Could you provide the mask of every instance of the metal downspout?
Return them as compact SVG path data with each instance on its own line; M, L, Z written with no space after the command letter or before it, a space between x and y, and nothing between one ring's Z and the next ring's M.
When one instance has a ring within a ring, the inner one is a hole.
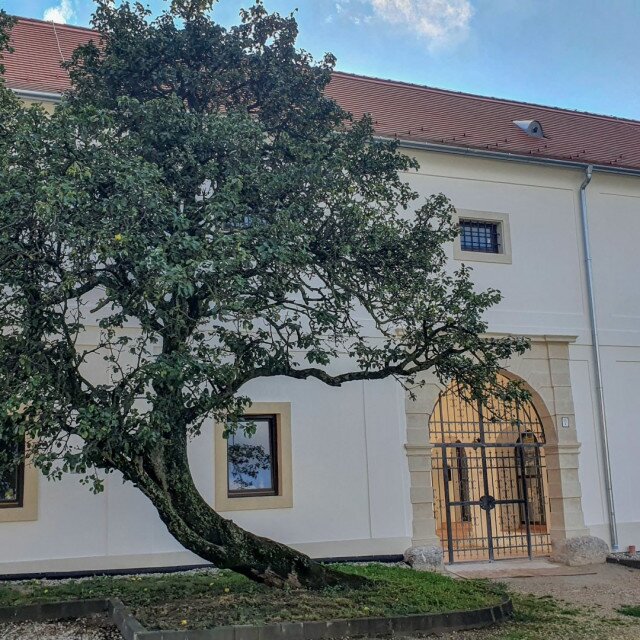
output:
M591 181L593 173L593 166L589 165L586 169L585 178L580 187L580 202L582 225L582 232L585 258L587 293L589 305L592 345L595 365L594 369L603 456L603 461L609 520L609 526L612 551L618 551L618 537L612 479L610 451L606 415L604 391L602 379L602 369L593 277L592 260L588 219L586 189Z

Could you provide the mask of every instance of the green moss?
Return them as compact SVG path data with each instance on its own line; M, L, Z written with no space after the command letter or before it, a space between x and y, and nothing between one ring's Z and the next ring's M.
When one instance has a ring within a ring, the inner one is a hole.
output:
M127 604L146 627L153 628L201 628L232 624L254 624L290 620L310 620L378 616L471 609L494 605L504 597L501 590L484 582L455 580L439 574L416 572L401 568L377 565L359 566L340 565L336 568L346 573L361 575L369 579L370 583L366 588L328 588L320 591L278 590L259 585L231 572L183 574L147 577L105 577L68 582L52 586L37 581L0 588L0 606L88 598L118 597Z
M626 606L623 606L618 609L618 612L624 615L633 617L640 618L640 605L630 605Z

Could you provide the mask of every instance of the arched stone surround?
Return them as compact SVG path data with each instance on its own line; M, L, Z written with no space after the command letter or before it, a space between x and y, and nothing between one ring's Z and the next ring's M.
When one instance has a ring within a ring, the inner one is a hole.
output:
M578 468L580 444L577 435L569 366L569 344L575 338L559 336L532 336L531 349L521 356L516 357L505 363L504 376L521 380L529 390L545 429L549 500L551 513L550 530L552 544L556 545L567 539L590 535L584 524ZM436 533L436 522L434 514L434 497L431 472L432 450L429 440L429 420L443 387L431 373L423 377L424 385L414 390L415 399L406 396L407 452L410 477L410 497L412 508L412 547L442 547L441 542Z

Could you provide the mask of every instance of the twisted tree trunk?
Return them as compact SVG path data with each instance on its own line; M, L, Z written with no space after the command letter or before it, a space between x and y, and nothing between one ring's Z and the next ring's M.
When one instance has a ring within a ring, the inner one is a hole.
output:
M130 466L120 470L151 500L171 534L186 548L218 567L232 570L250 579L270 586L315 589L336 585L361 586L368 582L363 578L339 572L314 561L308 556L280 543L252 534L219 514L202 498L192 479L187 457L187 439L184 433L177 435L175 428L169 440L150 457L139 460L134 469Z

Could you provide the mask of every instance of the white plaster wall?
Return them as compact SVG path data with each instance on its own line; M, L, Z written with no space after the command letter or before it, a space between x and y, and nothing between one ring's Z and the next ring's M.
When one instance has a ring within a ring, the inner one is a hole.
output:
M624 550L630 544L640 544L640 499L638 495L640 484L640 254L637 243L640 239L640 179L596 176L589 193L591 230L594 239L592 248L603 366L603 379L612 464L614 495L620 542L620 548ZM608 533L605 519L593 522L605 539Z
M232 514L233 519L243 526L289 543L322 543L334 541L408 537L405 514L406 504L402 483L404 458L402 443L398 437L398 390L393 382L382 382L371 386L360 383L349 384L340 389L329 389L316 381L295 381L279 378L247 385L246 392L254 401L291 402L292 414L292 447L294 487L294 508L268 512L246 511Z
M596 410L580 229L578 189L583 177L580 172L436 154L416 153L422 169L407 178L424 195L443 191L458 208L509 214L513 264L473 263L477 287L497 287L505 298L489 315L491 332L577 336L571 348L571 372L578 436L582 444L580 470L585 518L592 532L607 538L607 517ZM319 383L273 379L253 382L246 391L255 401L292 403L294 508L227 514L251 530L295 545L317 556L399 553L408 545L411 529L403 391L393 382L354 383L332 390ZM640 502L635 494L640 483L640 392L640 178L596 175L588 191L596 283L603 345L604 375L614 469L615 494L621 531L621 545L640 544ZM33 570L54 567L130 566L134 564L174 564L196 560L171 539L146 499L114 477L108 481L106 493L93 497L71 477L58 484L41 482L38 522L0 524L0 571L18 567ZM191 448L195 480L205 496L213 500L213 436L207 428Z
M298 547L317 557L402 553L410 542L410 523L402 415L404 396L395 382L354 383L335 390L318 383L275 378L252 383L242 390L256 402L290 402L292 411L292 448L294 491L294 508L223 513L251 531ZM167 532L150 502L132 486L123 484L118 473L108 477L105 492L95 497L71 475L58 483L40 481L40 512L37 522L0 524L0 573L108 567L129 567L197 563L199 559L185 552ZM213 503L214 487L214 450L213 427L210 423L189 447L195 481L203 495Z
M493 331L539 334L586 335L588 327L584 313L586 309L581 279L581 253L578 221L577 190L582 178L578 172L527 166L451 156L417 153L421 166L420 171L407 177L419 193L441 192L450 197L456 208L487 212L506 213L509 217L512 252L512 264L468 262L474 269L474 280L480 288L495 287L503 293L504 299L488 316ZM450 247L451 267L459 265Z
M592 242L593 267L602 360L602 373L612 466L612 476L620 549L624 550L628 545L640 543L640 500L637 495L640 482L640 350L640 254L636 246L640 238L640 179L596 174L588 190L589 220ZM592 510L587 522L596 535L609 539L608 520L602 466L601 434L598 430L596 394L591 390L589 401L583 404L584 420L590 443L584 447L583 463L589 455L589 463L581 466L581 478L592 486L588 494L585 490L584 508ZM592 355L589 348L574 349L591 374L591 389L594 388ZM590 336L580 342L585 345L591 344Z

